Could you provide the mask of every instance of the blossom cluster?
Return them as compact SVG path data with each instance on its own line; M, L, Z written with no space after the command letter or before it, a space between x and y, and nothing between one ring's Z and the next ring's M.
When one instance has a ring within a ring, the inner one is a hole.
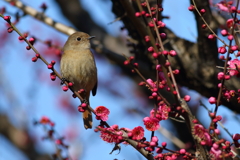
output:
M52 154L53 159L56 159L57 157L61 157L61 159L68 159L70 158L68 154L68 146L64 141L65 138L63 137L59 137L54 128L55 127L55 123L52 121L46 116L42 116L40 120L33 123L36 125L42 125L47 134L41 139L45 140L49 140L54 142L56 146L56 153ZM67 157L66 155L67 152Z

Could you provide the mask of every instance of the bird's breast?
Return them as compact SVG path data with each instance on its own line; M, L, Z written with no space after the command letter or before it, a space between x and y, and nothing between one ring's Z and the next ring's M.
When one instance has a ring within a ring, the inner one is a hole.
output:
M76 92L77 91L80 89L85 89L86 92L90 92L93 88L97 81L97 71L94 58L90 50L85 53L81 54L68 54L68 52L64 52L64 53L61 59L61 73L63 77L70 81L74 83L73 88ZM89 52L91 53L86 53Z

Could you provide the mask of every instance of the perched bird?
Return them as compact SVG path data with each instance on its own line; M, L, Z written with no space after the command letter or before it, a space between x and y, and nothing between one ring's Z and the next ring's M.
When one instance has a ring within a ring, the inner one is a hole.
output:
M79 91L79 90L84 88L85 92L81 94L82 98L88 102L89 105L89 101L90 91L92 91L93 96L95 96L97 91L97 70L94 57L90 49L90 40L95 37L94 36L90 36L87 34L83 32L76 32L69 37L63 48L63 55L62 55L60 64L61 74L64 79L73 83L72 89L75 91ZM83 117L84 125L85 129L92 128L92 114L89 108L87 106L87 108L83 113Z

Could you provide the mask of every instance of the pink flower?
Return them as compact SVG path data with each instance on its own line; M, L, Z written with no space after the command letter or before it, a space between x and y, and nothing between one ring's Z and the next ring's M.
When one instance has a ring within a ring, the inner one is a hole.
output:
M159 121L162 120L162 117L159 111L159 110L154 111L156 110L154 109L153 108L150 112L150 118L157 118ZM155 112L156 112L156 113L155 114Z
M215 36L213 34L209 34L211 35L208 35L208 39L213 40L215 39Z
M232 13L237 12L237 8L235 6L231 6L230 10Z
M150 36L145 36L145 41L148 42L150 41Z
M179 153L181 154L185 154L186 152L186 150L184 149L180 149Z
M102 139L103 140L109 143L119 143L120 141L118 138L119 135L118 134L119 130L118 132L118 127L116 128L115 126L117 125L114 125L109 128L101 128L104 130L101 130L101 134L100 136Z
M195 7L192 5L188 7L188 10L191 11L195 10Z
M132 139L137 140L141 140L144 136L144 129L140 126L136 127L132 130Z
M164 73L163 72L159 72L159 81L166 80L164 76Z
M158 142L158 137L157 136L153 136L151 140L153 142Z
M143 120L145 126L147 130L151 131L155 131L160 127L159 122L159 120L157 118L145 117Z
M148 49L149 52L154 52L154 49L151 45Z
M225 47L220 47L219 46L218 51L220 54L225 54L227 51Z
M146 81L148 82L147 86L149 84L152 88L156 88L156 84L154 83L152 79L147 79Z
M201 9L200 12L202 14L203 14L207 11L205 9Z
M240 134L234 134L233 136L233 140L236 141L238 141L240 138Z
M239 48L238 47L237 45L233 45L232 47L231 45L231 50L234 51L235 51Z
M199 124L195 124L194 127L193 134L197 137L200 142L201 140L201 143L206 145L211 146L212 144L212 142L211 137L207 131L203 126Z
M168 118L168 114L169 116L170 108L166 105L164 104L159 106L158 110L161 116L161 120L167 120Z
M177 52L175 50L171 50L170 52L169 50L169 55L173 57L177 55Z
M233 40L234 38L234 36L232 35L228 35L227 39L228 37L228 40Z
M237 69L239 69L240 69L240 61L237 59L233 59L235 60L228 61L228 63L230 70L229 68L229 73L231 76L238 75L239 74L238 70ZM236 65L237 67L237 68L236 70Z
M163 21L158 21L157 23L159 27L165 27L166 26L165 23L161 22Z
M165 34L167 33L160 33L160 37L163 39L165 39L167 35Z
M232 27L234 22L233 23L233 19L228 19L226 23L228 28L231 28Z
M220 156L222 153L223 152L219 149L217 149L213 147L211 147L210 154L213 159L218 160L222 160L222 158L220 158Z
M222 29L224 30L221 30L221 34L224 36L227 36L228 35L228 31L226 29Z
M208 101L209 101L210 104L215 104L216 102L216 98L214 97L210 97Z
M217 7L222 11L229 12L229 10L227 6L220 2L221 3L217 3Z
M161 65L159 63L156 67L156 70L161 71Z
M135 15L136 17L140 17L141 15L141 13L140 12L136 12Z
M43 124L47 124L51 122L49 118L45 116L42 116L41 120L40 118L40 123Z
M204 137L203 135L202 140L207 144L205 145L211 146L212 144L212 140L210 134L208 132L204 132Z
M108 120L108 116L110 112L106 107L102 106L98 106L95 110L95 111L97 118L97 119L101 119L103 121L107 121Z
M225 78L225 77L223 72L219 72L217 76L218 80L221 80Z
M191 96L187 95L185 95L184 98L185 101L188 102L191 100Z
M194 127L194 135L199 136L197 137L202 137L204 132L205 132L205 128L201 125L199 124L195 124Z

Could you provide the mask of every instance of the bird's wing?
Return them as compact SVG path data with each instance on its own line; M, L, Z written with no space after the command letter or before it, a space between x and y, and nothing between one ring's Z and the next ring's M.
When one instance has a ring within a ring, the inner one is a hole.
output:
M92 90L92 95L95 96L97 92L97 89L98 81L97 81L93 89Z
M92 89L92 95L95 96L97 92L98 80L96 81L96 83L93 89ZM95 51L93 49L90 49L91 52L94 60L94 62L96 66L96 62L95 62L94 53ZM96 77L96 79L98 78ZM97 76L97 75L96 75Z

